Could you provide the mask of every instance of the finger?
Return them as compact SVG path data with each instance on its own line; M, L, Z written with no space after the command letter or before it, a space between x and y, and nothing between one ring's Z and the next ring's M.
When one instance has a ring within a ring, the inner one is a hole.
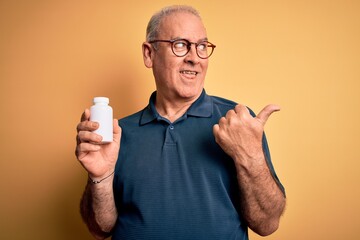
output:
M90 112L89 109L85 109L81 117L81 120L79 121L83 122L81 121L85 121L89 120L90 116Z
M100 150L101 148L101 146L99 145L88 143L82 143L78 145L76 149L75 154L79 160L81 160L83 156L90 152L96 152Z
M80 122L77 126L77 130L78 132L83 131L94 131L99 128L99 123L90 121L84 121Z
M219 130L220 126L219 128L219 124L215 124L213 127L213 132L215 136L216 134Z
M244 105L243 104L239 104L235 106L234 111L237 112L235 113L239 115L244 113L249 114L250 114L250 112L248 108Z
M101 149L101 145L94 144L90 143L81 143L77 148L77 150L76 148L78 154L90 152L95 152L100 150Z
M84 140L80 138L79 133L83 131L86 131L91 132L96 130L99 126L100 125L96 122L84 121L85 122L80 122L77 126L77 130L76 141L77 145L84 141Z
M121 137L122 130L118 123L118 121L119 120L115 119L113 121L113 128L114 140L119 141L120 141Z
M236 115L236 113L235 109L231 109L226 113L225 118L227 119L231 118L231 117Z
M95 133L87 131L80 131L78 135L79 142L81 143L86 142L90 142L98 144L101 143L102 139L103 138L99 135Z
M220 125L221 126L223 127L227 125L228 120L229 119L225 117L221 117L219 120L218 124L217 124L220 129Z
M280 106L273 104L269 104L260 111L260 112L256 117L264 126L270 116L273 112L280 111Z
M119 134L121 130L120 125L119 127L118 120L117 119L113 119L113 133L115 134Z
M218 136L219 130L220 132L220 128L219 124L215 124L213 127L213 134L215 138L216 143L217 142Z

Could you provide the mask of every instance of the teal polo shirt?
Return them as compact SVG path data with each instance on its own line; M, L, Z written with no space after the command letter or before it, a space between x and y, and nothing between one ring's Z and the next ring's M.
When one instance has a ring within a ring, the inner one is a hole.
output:
M149 105L141 111L118 121L122 129L121 145L114 178L114 193L118 217L113 233L113 239L130 240L185 240L189 239L204 240L217 240L221 239L234 240L243 240L248 239L247 225L241 216L239 204L240 199L235 167L232 159L227 155L223 151L215 141L213 134L213 125L231 109L235 107L237 103L218 97L208 96L204 89L201 96L196 100L182 117L172 123L158 114L155 107L156 91L150 98ZM264 137L263 145L267 161L274 178L278 181L271 163L269 151Z

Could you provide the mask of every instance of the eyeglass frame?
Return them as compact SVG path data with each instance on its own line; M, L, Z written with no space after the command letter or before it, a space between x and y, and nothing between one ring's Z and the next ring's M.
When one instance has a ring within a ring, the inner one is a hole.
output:
M210 42L206 40L202 41L198 43L194 42L190 42L189 40L180 38L179 39L163 40L152 40L147 43L151 43L149 44L160 42L166 42L171 44L171 49L175 56L179 57L183 57L187 55L190 51L192 43L193 44L195 45L195 48L197 56L202 59L206 59L210 57L214 51L214 50L216 47L216 45L215 45ZM174 43L178 41L183 41L187 43L187 51L182 55L175 53L174 48ZM202 44L203 44L206 43L207 47L209 47L211 48L211 52L209 53L207 57L203 57L199 55L197 47Z

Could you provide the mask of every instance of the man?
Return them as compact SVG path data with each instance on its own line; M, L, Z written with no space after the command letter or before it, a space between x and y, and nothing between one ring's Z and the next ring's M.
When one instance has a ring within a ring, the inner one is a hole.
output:
M115 239L172 239L235 239L248 239L247 227L261 235L269 235L277 229L285 204L284 190L277 177L272 166L265 136L263 132L266 121L272 112L280 109L274 105L266 106L256 117L244 106L221 98L208 96L204 89L204 82L210 56L216 46L208 41L205 28L199 15L193 8L184 6L174 6L163 9L152 17L147 28L147 38L142 47L145 67L152 68L157 90L152 94L148 106L141 111L118 121L114 120L114 141L106 145L99 145L101 137L91 132L98 128L98 123L89 121L89 110L85 110L78 126L76 156L90 176L81 203L81 213L91 233L98 239L103 239L111 235Z

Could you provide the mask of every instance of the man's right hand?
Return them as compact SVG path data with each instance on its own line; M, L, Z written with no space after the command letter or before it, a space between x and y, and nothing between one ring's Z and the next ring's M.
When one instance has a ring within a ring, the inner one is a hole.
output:
M93 122L89 121L90 115L89 109L86 109L81 117L81 122L77 126L77 144L75 152L76 157L88 173L90 178L95 180L99 180L109 175L114 171L120 147L121 130L116 119L113 120L113 142L104 144L101 144L102 137L99 135L92 132L100 126L97 122Z

